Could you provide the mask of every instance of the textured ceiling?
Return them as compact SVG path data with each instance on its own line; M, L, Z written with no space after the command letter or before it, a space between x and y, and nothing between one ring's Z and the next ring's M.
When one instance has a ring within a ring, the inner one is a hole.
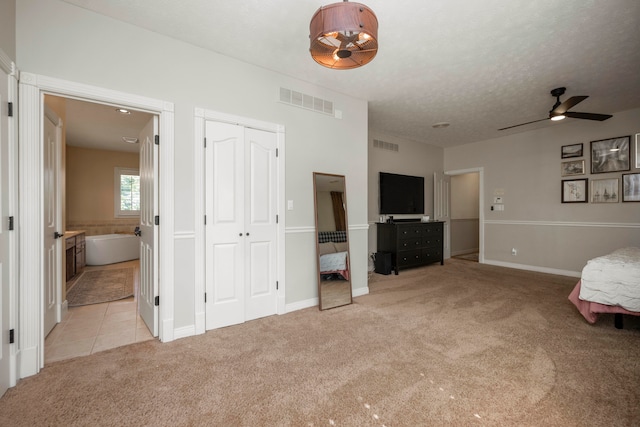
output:
M548 126L560 126L575 119L554 123L547 121L499 132L500 128L546 117L555 100L548 92L555 87L566 86L568 90L562 100L574 95L591 96L572 110L608 114L640 107L640 1L636 0L444 0L362 1L376 13L379 23L379 52L371 63L361 68L343 71L325 69L314 62L308 52L309 20L318 7L331 3L318 0L243 0L238 2L215 0L64 0L69 3L232 57L368 101L370 128L383 133L445 147L472 142ZM432 124L444 121L452 123L447 129L433 129Z
M139 152L139 144L131 144L123 141L123 137L132 138L137 138L144 127L153 116L151 114L132 110L129 114L122 114L117 112L114 106L100 104L70 99L66 99L65 103L66 115L66 145L80 146L85 148L129 152Z

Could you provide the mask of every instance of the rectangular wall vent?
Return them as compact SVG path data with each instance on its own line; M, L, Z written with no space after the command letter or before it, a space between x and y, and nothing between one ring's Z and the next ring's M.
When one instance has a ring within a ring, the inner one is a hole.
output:
M373 147L381 149L395 152L399 152L399 145L397 144L387 142L380 140L374 139L373 142Z
M281 87L279 91L279 101L291 105L333 116L334 114L334 107L333 102L319 98L293 90Z

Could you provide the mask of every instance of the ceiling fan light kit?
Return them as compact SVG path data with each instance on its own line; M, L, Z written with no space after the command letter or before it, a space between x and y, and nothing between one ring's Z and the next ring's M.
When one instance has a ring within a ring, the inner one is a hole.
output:
M370 62L376 56L378 47L378 24L377 17L371 9L361 3L351 3L346 0L342 2L320 7L313 16L310 23L310 52L313 59L322 66L333 69L350 69L362 66Z
M599 121L603 121L613 117L612 115L592 113L576 112L567 111L589 97L587 96L574 96L563 102L560 101L560 97L565 93L566 89L565 87L559 87L550 91L550 94L556 98L556 102L549 112L548 120L559 121L567 117L572 118ZM544 119L536 120L516 125L498 129L500 131L547 120L547 118Z

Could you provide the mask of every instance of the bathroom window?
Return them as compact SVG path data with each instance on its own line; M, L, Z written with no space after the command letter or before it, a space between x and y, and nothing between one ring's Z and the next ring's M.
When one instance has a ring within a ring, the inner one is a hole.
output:
M123 168L116 167L115 170L114 190L115 200L115 217L128 217L140 215L140 181L139 170L135 169Z

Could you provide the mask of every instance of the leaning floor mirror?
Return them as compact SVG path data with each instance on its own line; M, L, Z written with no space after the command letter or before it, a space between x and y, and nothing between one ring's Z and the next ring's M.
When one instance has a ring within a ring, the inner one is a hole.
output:
M352 304L352 295L350 273L346 188L345 176L313 172L314 186L316 237L319 306L321 310Z

